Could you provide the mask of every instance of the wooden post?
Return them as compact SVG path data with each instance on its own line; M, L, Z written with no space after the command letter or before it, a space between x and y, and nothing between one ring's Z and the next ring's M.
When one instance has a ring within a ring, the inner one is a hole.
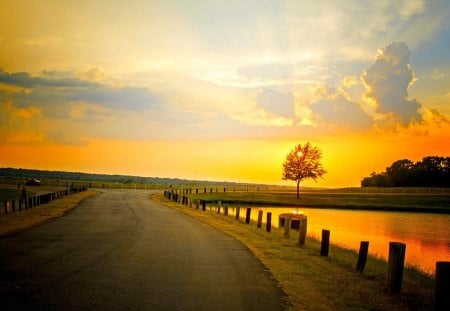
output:
M227 216L228 216L228 203L224 208L224 215Z
M303 217L300 221L299 230L299 236L298 245L300 246L304 246L305 244L307 232L307 220L306 215L304 219Z
M369 241L361 241L360 244L359 253L357 262L356 266L356 270L357 272L362 274L364 270L366 264L368 253Z
M238 205L236 208L235 218L237 222L238 221L240 216L240 208Z
M198 211L199 207L199 199L196 199L195 202L196 208Z
M16 201L14 200L11 201L12 205L12 212L15 213L16 207Z
M450 294L449 296L450 290L450 262L436 262L436 278L435 301L435 310L450 310Z
M266 226L266 230L267 232L271 232L271 225L272 213L270 212L268 212L266 218L267 216Z
M398 242L390 242L389 245L388 270L387 287L388 292L393 294L397 294L401 293L404 264L406 245L402 243Z
M291 220L292 220L290 216L286 216L284 226L285 224L284 229L284 238L289 238L291 226Z
M258 213L257 228L261 228L263 215L263 211L261 210L259 210Z
M249 224L250 223L251 209L252 208L247 208L246 211L246 221L245 219L246 224Z
M321 246L320 256L328 256L329 250L330 231L328 230L323 229L322 231L322 235Z
M206 211L206 201L204 200L200 201L202 202L202 211Z
M217 208L217 214L220 214L221 207L220 200Z

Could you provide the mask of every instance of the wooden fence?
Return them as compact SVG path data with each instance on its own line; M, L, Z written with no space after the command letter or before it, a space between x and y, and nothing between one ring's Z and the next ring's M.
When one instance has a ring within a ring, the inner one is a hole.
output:
M62 190L43 194L31 196L23 197L16 200L15 199L3 201L3 205L0 214L6 215L6 214L19 212L25 210L42 205L42 204L46 204L52 201L69 195L75 193L85 191L88 189L85 187L80 187L78 188L73 188L69 190Z

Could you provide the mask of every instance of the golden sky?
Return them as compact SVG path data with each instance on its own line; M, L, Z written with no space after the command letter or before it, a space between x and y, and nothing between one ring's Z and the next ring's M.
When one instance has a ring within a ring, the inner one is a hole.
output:
M450 4L447 0L359 1L285 1L0 1L0 167L8 167L230 181L281 183L281 168L285 157L296 144L309 142L323 151L323 165L328 172L323 179L305 185L325 187L358 186L362 178L375 171L381 172L394 161L406 158L416 161L427 155L450 156Z

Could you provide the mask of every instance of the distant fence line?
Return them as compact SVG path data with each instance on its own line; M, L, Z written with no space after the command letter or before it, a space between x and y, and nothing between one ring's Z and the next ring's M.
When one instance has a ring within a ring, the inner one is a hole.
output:
M165 188L169 188L169 186L154 185L150 184L128 183L122 183L100 182L79 181L57 180L50 180L40 179L42 187L54 188L67 189L69 184L69 187L81 187L92 188L115 189L129 189L152 190L156 190ZM0 178L0 185L18 185L23 186L30 178Z
M78 188L72 188L69 190L62 190L43 194L23 197L18 199L6 200L3 201L2 208L0 214L6 214L19 212L25 210L45 204L49 203L54 200L62 198L69 195L87 190L87 187L80 187Z
M350 187L346 188L332 188L328 189L322 188L300 188L300 193L316 193L339 194L408 194L431 195L450 195L450 188L409 187L392 187L388 188L376 187ZM209 193L232 192L255 192L278 193L296 193L296 187L272 185L263 185L259 186L255 185L224 186L196 185L182 186L184 185L173 185L167 190L172 190L183 193ZM167 189L167 186L160 189Z
M400 294L402 287L403 272L404 268L406 244L398 242L390 242L389 246L388 269L386 281L386 292L393 294ZM435 310L450 310L450 277L450 262L436 262ZM283 234L285 238L289 238L291 229L294 228L293 221L296 218L298 231L298 241L297 245L301 247L305 245L305 239L307 232L307 217L296 215L285 215L283 220L281 214L279 220L280 227L284 227ZM199 199L191 200L188 195L193 193L192 189L186 189L179 191L173 189L164 191L164 196L168 199L179 204L205 212L207 209L207 201ZM357 261L355 267L355 272L362 274L365 268L368 254L369 241L361 241ZM330 231L326 229L322 229L322 234L320 252L320 256L329 257ZM230 208L229 203L223 206L220 200L213 206L210 202L209 211L220 215L229 216L229 212ZM272 213L267 211L266 218L266 232L270 233L272 230ZM236 222L242 222L240 214L242 208L238 205L233 208L235 216ZM251 207L245 207L245 223L250 224ZM257 228L262 228L263 211L259 209L258 214ZM197 188L194 192L198 192ZM205 187L204 191L208 190Z
M179 184L154 184L132 183L122 183L94 181L53 180L41 179L42 186L53 188L67 188L68 183L74 186L80 187L82 186L90 188L111 189L125 189L148 190L172 190L181 191L185 190L194 191L198 193L235 192L255 192L278 193L291 193L296 192L296 186L280 185L266 185L239 183L229 183L225 182L212 185L207 183ZM450 188L416 187L357 187L335 188L313 188L303 187L299 189L303 193L367 194L400 194L443 195L450 195ZM13 185L22 185L31 178L6 178L0 178L0 184Z
M401 187L380 188L376 187L352 187L348 188L325 189L321 188L314 189L308 188L301 190L301 193L316 193L339 194L409 194L432 195L450 195L450 188L433 188ZM176 192L193 194L206 193L233 192L257 192L280 193L295 193L296 191L295 187L273 186L225 186L221 187L217 186L183 186L177 185L169 188L169 190L173 190Z

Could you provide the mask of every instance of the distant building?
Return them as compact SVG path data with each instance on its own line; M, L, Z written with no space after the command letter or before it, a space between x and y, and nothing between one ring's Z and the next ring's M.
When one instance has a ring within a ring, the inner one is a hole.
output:
M30 186L41 186L41 181L37 179L30 179L32 180L28 180L25 184L25 185Z

